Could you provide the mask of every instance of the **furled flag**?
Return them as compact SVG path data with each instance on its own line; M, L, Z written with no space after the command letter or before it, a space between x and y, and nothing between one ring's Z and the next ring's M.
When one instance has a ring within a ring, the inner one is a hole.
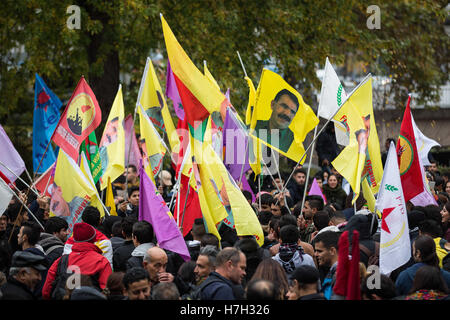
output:
M157 128L167 136L172 153L175 158L178 155L179 141L171 115L154 68L151 59L147 58L146 64L143 75L137 101L138 106L142 106L142 107L155 127ZM176 164L177 160L172 159Z
M435 146L440 146L440 144L436 141L430 138L429 138L422 133L416 124L413 117L412 112L411 115L411 121L413 126L416 145L419 156L421 160L422 165L427 166L432 164L429 162L428 155L431 149Z
M385 165L385 168L376 204L377 209L382 213L380 244L380 258L379 256L380 272L383 274L389 274L394 270L408 262L411 256L411 247L408 223L407 212L396 152L395 145L391 142Z
M249 162L249 136L246 128L236 112L230 108L227 108L227 112L223 129L223 157L225 166L235 180L237 182L241 181L243 189L249 191L252 196L252 200L255 201L255 197L245 175L246 172L251 169Z
M410 104L411 96L409 96L403 117L396 149L398 158L398 163L405 200L407 202L424 191L420 163L416 145L414 132L411 115Z
M171 213L161 195L157 191L155 186L147 174L142 166L140 166L140 182L139 209L139 221L144 220L149 222L153 227L159 247L176 253L178 254L186 261L190 260L190 254L183 237Z
M105 206L110 207L110 212L109 212L111 216L117 216L117 212L116 207L114 200L113 191L110 177L108 177L108 184L106 192Z
M175 82L184 108L185 116L189 125L194 129L204 121L211 114L216 112L224 121L225 117L226 107L232 105L224 95L195 65L190 59L177 40L169 26L161 14L161 19L164 36L168 57Z
M121 84L119 88L111 108L100 143L100 152L103 175L100 179L100 190L104 190L108 185L108 179L115 181L118 177L122 175L125 169L125 142L124 119L124 105Z
M0 124L0 171L12 182L16 181L17 177L21 175L26 169L25 163L15 148L5 131L3 127Z
M124 123L125 137L125 166L133 164L137 169L142 158L141 151L140 151L134 127L134 122L133 117L130 113L125 119Z
M303 100L302 96L279 75L267 69L263 69L261 79L257 91L255 107L250 128L250 134L258 138L261 142L291 159L298 162L304 153L303 141L305 140L306 136L319 122L314 112Z
M167 64L166 85L166 96L170 98L172 100L174 109L176 114L180 120L184 120L185 115L182 103L176 84L171 67L170 66L170 61L168 61Z
M210 82L214 85L220 90L220 87L214 77L210 71L207 66L206 60L204 60L204 74Z
M251 79L248 77L244 77L247 82L249 89L249 99L246 111L245 122L246 126L250 126L256 100L256 90Z
M81 171L84 175L86 179L90 184L90 185L95 191L95 195L91 200L90 205L97 208L99 210L101 217L104 217L105 213L105 208L100 196L95 185L91 172L89 169L89 163L87 159L86 154L83 152L80 156L80 162L79 166Z
M0 179L0 216L2 216L5 211L8 207L13 196L13 192L12 190L5 181L1 178Z
M163 160L165 154L168 149L164 142L146 113L143 109L142 104L138 107L138 111L140 122L140 138L141 146L143 154L143 164L146 171L148 175L152 180L155 184L155 176L158 175L162 168Z
M51 145L48 145L60 118L60 110L62 106L62 102L60 100L47 86L41 77L36 72L35 77L35 93L33 119L33 169L38 175L44 172L56 161L56 155Z
M51 215L58 216L64 219L68 222L69 226L68 230L69 234L72 232L74 224L81 221L81 216L84 210L91 202L96 195L97 191L93 187L80 168L71 157L66 154L62 148L59 152L56 165L53 184L51 188L51 198L50 209Z
M363 117L360 110L360 104L372 103L371 88L366 87L371 86L371 82L368 82L366 77L358 87L354 89L347 99L340 108L334 119L342 122L350 133L349 138L349 143L332 162L333 167L348 181L354 193L353 204L359 196L361 187L362 174L364 167L366 156L367 147L370 130L370 123L368 117Z
M93 92L83 77L82 77L78 83L54 132L52 140L73 159L77 162L79 155L79 151L81 144L89 135L101 122L101 109Z
M332 119L333 115L335 114L346 98L346 93L333 67L327 57L326 60L324 74L322 84L318 109L318 117L326 119ZM349 143L349 133L344 125L340 122L336 120L333 120L335 129L336 140L340 145L347 146Z
M80 149L80 154L84 152L88 161L91 174L93 178L95 185L101 177L103 173L102 167L102 163L98 145L95 130L90 133L88 137L82 142Z
M314 178L311 185L310 190L309 189L308 195L316 195L321 196L325 203L327 202L326 198L317 182L316 178Z

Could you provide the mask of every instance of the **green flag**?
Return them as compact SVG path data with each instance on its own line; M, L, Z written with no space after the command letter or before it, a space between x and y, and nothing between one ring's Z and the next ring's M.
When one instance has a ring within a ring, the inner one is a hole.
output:
M99 149L95 133L94 130L82 143L80 149L80 155L83 150L85 152L87 160L88 160L92 176L95 184L96 184L102 175L103 174L102 169L100 156Z

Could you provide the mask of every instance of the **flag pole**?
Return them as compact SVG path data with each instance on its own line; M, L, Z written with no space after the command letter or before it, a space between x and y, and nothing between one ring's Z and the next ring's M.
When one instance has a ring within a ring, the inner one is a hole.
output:
M16 178L17 178L26 186L37 196L39 196L39 194L29 185L21 178L7 166L1 161L0 160L0 164L3 166L10 172L16 176Z
M41 223L31 211L28 207L20 198L9 185L6 184L13 194L19 201L22 205L22 207L25 207L26 209L36 221L40 226L44 231L45 229L44 227ZM17 219L16 220L17 222Z
M369 73L351 92L344 100L341 105L330 118L331 119L327 119L326 123L324 125L319 131L316 136L304 152L302 156L295 166L286 182L285 183L282 190L284 192L288 183L292 177L293 173L304 158L306 154L315 142L317 138L322 132L326 127L328 124L336 115L345 104L347 101L357 89L361 86L371 77L371 73Z

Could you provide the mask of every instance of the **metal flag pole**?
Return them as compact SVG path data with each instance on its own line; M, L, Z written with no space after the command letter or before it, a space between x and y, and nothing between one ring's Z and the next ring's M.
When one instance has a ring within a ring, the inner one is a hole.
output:
M19 201L22 205L28 212L33 217L43 230L45 230L44 226L41 223L31 211L28 207L20 198L14 191L10 186L5 183L11 191L13 194Z
M8 167L1 161L0 160L0 164L3 166L10 172L18 179L26 186L37 196L39 196L39 193L38 193L29 185L13 171Z

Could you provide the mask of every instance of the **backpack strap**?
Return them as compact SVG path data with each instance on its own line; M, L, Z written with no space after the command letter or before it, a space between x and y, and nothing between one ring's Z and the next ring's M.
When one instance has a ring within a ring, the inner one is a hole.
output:
M363 251L364 255L365 253L368 258L373 254L367 247L360 243L359 246L360 250ZM376 243L375 244L376 246Z

